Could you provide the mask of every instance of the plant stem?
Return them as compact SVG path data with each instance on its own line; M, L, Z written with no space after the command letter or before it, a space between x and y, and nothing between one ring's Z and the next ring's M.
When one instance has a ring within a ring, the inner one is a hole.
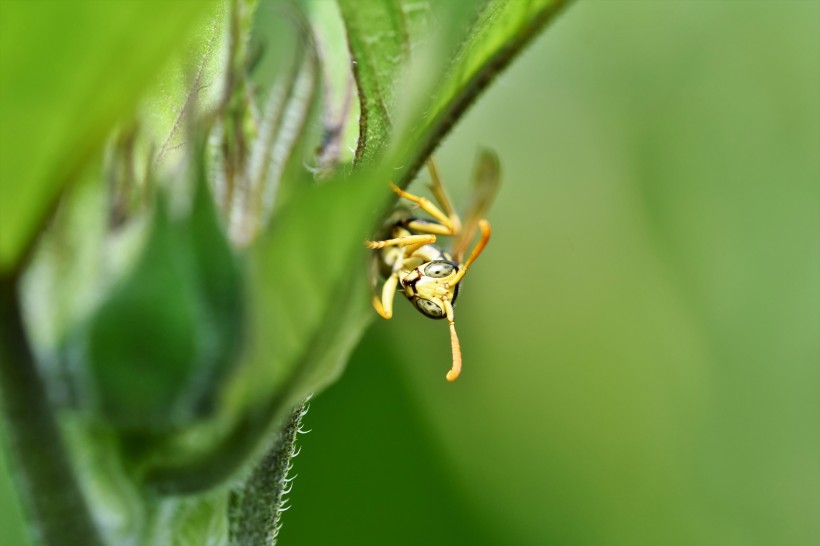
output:
M286 422L273 446L265 455L242 485L231 491L229 511L230 541L231 546L275 546L284 504L284 497L289 490L287 475L291 469L291 460L295 455L295 441L301 425L301 421L307 410L307 401L297 407Z
M17 293L18 277L0 277L0 406L17 485L29 518L31 532L38 543L47 546L64 546L68 545L99 546L103 543L93 522L71 466L57 423L49 405L44 385L39 376L25 332Z

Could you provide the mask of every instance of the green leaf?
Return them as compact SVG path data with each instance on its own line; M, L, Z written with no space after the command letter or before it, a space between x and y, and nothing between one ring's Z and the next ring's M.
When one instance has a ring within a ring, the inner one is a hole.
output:
M228 496L225 490L217 490L194 496L163 499L157 502L156 512L157 518L154 524L154 531L149 538L143 542L144 546L165 546L171 544L178 546L221 546L227 544L227 526Z
M264 130L271 136L269 140L259 138L254 144L253 152L266 159L254 162L262 167L258 173L252 173L259 194L257 198L260 204L260 227L264 226L274 212L282 207L299 189L312 185L314 179L304 166L314 161L313 152L319 139L317 122L320 109L320 79L318 60L311 38L304 31L298 38L297 52L290 72L285 80L277 85L268 102ZM287 90L282 97L274 97L274 91Z
M281 522L281 514L286 510L285 497L290 490L289 484L294 478L287 479L292 467L292 460L296 453L296 438L300 430L302 419L307 412L307 401L296 408L279 434L271 447L244 483L231 491L229 510L229 532L231 546L240 546L248 544L275 545Z
M569 0L534 0L525 2L516 0L492 0L485 3L451 60L439 73L441 78L434 80L435 89L432 101L426 105L420 124L412 114L404 118L416 128L412 131L407 128L401 129L415 136L404 140L399 156L408 162L398 183L405 187L448 132L492 81L537 35L559 12Z
M196 192L190 219L180 226L190 251L191 263L189 267L198 302L198 324L199 360L196 377L198 389L192 392L192 402L199 412L210 412L216 403L216 397L222 382L234 368L243 341L245 304L245 290L241 263L230 246L218 217L211 194L208 188L204 171L197 173Z
M100 148L112 127L132 110L138 98L169 53L188 37L188 31L216 5L210 2L4 2L0 19L0 203L0 273L16 268L63 186L77 176L84 165Z
M139 142L144 148L143 153L146 164L154 166L160 176L168 176L178 164L186 160L185 115L195 111L200 114L208 115L218 110L224 99L224 69L228 62L228 9L225 2L217 2L208 17L204 17L190 32L191 36L178 50L175 55L166 60L166 65L140 100L136 118L139 130Z
M427 2L340 1L359 92L361 112L357 167L314 184L303 167L314 144L319 74L316 58L297 60L280 105L272 103L265 120L254 116L254 87L245 80L250 48L245 40L254 2L237 1L231 22L224 93L215 123L222 128L223 162L239 184L248 184L249 211L261 203L258 226L265 228L246 251L246 280L220 227L202 172L197 173L192 211L186 215L159 198L141 255L80 331L84 391L103 430L97 439L80 414L74 437L74 458L90 453L105 466L85 490L104 526L107 513L99 505L120 494L111 511L139 523L109 532L109 538L122 534L141 544L220 542L226 534L227 490L219 487L257 459L263 461L247 477L244 488L233 497L233 534L237 541L271 532L270 505L282 501L282 452L262 455L272 434L288 435L282 424L304 398L335 380L373 314L368 305L367 255L362 244L390 204L389 178L407 184L424 160L485 86L554 14L562 2L488 2L470 25L426 26L436 13ZM14 268L64 185L80 173L115 123L131 109L157 63L203 7L166 10L130 4L124 8L68 9L65 16L80 16L92 30L75 37L64 55L45 45L35 8L28 14L40 52L31 75L9 53L11 44L27 44L18 28L10 41L3 25L0 73L4 78L0 100L4 127L26 126L18 140L3 131L0 201L15 214L3 214L0 271ZM412 61L423 67L437 86L434 98L408 95L403 85ZM469 8L438 7L438 18L448 23L476 15ZM427 40L457 54L413 58L414 50ZM152 164L181 141L178 115ZM62 94L33 93L27 103L21 90L38 89L43 72ZM212 46L223 33L212 31L200 66L213 66ZM219 201L230 221L242 191ZM203 69L196 72L186 103L197 98ZM54 59L82 70L47 73ZM274 194L282 181L275 209L258 196ZM157 493L201 493L194 498L158 497ZM55 30L53 44L66 40L65 30ZM18 179L23 191L10 190L5 183ZM19 76L20 83L6 89L8 75ZM277 144L288 148L280 158L272 156ZM263 226L271 209L276 213L269 225ZM292 441L280 445L290 455ZM444 28L449 35L431 41ZM92 49L108 54L90 56ZM205 154L196 147L197 161Z
M298 402L338 377L349 354L371 317L367 292L363 242L380 206L387 198L381 176L361 176L351 180L336 180L306 189L292 199L276 218L271 228L251 250L248 258L249 282L246 345L242 366L228 387L226 406L233 412L234 421L218 434L212 446L207 448L185 436L170 441L145 479L164 492L196 492L222 483L252 458L260 455L265 435L275 433L280 423Z
M130 275L102 306L91 320L88 345L89 379L97 413L120 427L163 430L184 419L178 406L196 367L196 296L180 255L182 247L177 240L165 206L162 201L156 211L146 247Z
M171 220L164 198L157 203L149 235L142 253L131 271L90 320L87 353L91 396L101 417L119 427L155 433L177 428L212 412L221 382L235 361L243 325L241 300L243 292L236 261L218 222L211 198L204 181L204 172L197 176L195 199L190 216L178 221Z
M81 415L62 413L60 424L61 432L73 464L73 471L77 478L84 497L89 506L96 524L106 544L120 544L131 543L143 533L144 522L148 509L138 486L132 479L127 467L123 463L121 438L116 430L97 422L91 423Z
M319 171L317 177L324 178L341 165L352 162L355 158L356 144L359 133L359 119L360 107L357 100L350 53L347 48L339 45L346 43L345 30L338 4L334 1L310 3L309 8L310 25L323 78L323 88L322 123L324 131L316 159Z
M43 358L45 381L64 380L62 372L54 368L60 359L48 357L58 352L60 346L80 321L88 315L101 296L101 287L107 286L107 279L101 270L104 260L109 219L106 207L108 192L98 181L103 176L101 168L88 168L83 174L64 194L47 230L41 236L40 241L22 278L21 296L29 323L37 326L30 331L31 343ZM119 241L124 248L128 243L121 237ZM139 235L137 229L131 233Z
M372 161L389 142L390 131L398 93L398 83L410 57L410 37L407 16L408 9L412 3L406 0L387 2L376 0L358 1L340 0L338 4L347 30L348 42L353 61L353 69L360 91L360 132L356 155L357 161Z
M223 482L249 461L261 456L262 437L274 432L297 403L311 393L322 389L339 375L350 352L374 314L369 308L366 257L362 244L392 201L387 182L393 175L406 185L432 150L455 123L443 113L459 116L499 70L506 66L513 57L557 11L560 2L531 2L523 12L515 2L489 3L464 38L459 54L450 65L432 66L442 81L459 81L463 87L446 86L447 93L436 98L433 106L422 104L416 118L424 121L424 129L415 138L399 141L402 153L397 171L385 162L378 171L360 169L301 191L287 202L249 252L249 298L247 344L242 369L228 390L228 405L235 413L234 421L208 449L186 450L186 441L167 445L167 451L178 456L174 459L166 459L149 471L146 481L166 492L196 492ZM351 44L368 38L355 35L361 27L347 27ZM481 40L476 36L487 36L493 47L478 47L474 54L470 48ZM357 82L365 104L372 88ZM378 147L388 136L383 132L378 140L364 145ZM381 27L381 20L373 19L371 31ZM389 8L381 6L379 13L388 13ZM355 47L350 49L357 63Z

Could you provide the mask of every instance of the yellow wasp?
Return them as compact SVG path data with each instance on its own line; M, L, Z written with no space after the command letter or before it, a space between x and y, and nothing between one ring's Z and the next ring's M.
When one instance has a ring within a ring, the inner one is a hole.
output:
M482 252L489 240L491 231L489 223L483 216L495 196L499 183L499 164L496 155L489 151L482 151L478 158L473 180L473 193L464 226L454 210L439 177L435 164L430 160L427 164L431 180L429 188L438 205L425 198L408 193L391 183L391 187L396 194L430 215L432 219L416 218L411 209L402 206L388 220L384 227L381 240L367 241L366 247L379 251L374 255L372 277L374 286L373 307L384 319L391 319L393 311L393 299L400 284L401 291L422 314L433 319L447 319L450 327L453 365L445 377L453 382L461 372L462 359L459 341L455 330L453 306L458 295L460 283L469 268ZM452 252L448 252L436 245L437 235L454 237ZM463 261L464 254L477 229L480 230L480 238L467 259ZM375 286L380 274L386 279L379 296Z

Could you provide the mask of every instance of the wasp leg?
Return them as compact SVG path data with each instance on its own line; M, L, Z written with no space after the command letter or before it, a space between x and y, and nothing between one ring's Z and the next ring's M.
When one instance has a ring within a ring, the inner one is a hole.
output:
M370 249L380 249L391 246L408 247L405 251L405 255L410 255L424 245L435 243L437 237L433 234L425 235L413 235L378 241L366 241L365 246Z
M384 317L384 309L381 303L379 285L379 261L376 255L373 255L373 259L371 260L370 275L369 273L372 298L372 304L374 308L380 316Z
M420 208L429 214L448 229L447 235L454 235L458 232L456 226L449 217L442 212L436 205L426 198L417 196L409 193L403 190L391 182L391 189L399 196L417 204Z
M425 245L434 243L437 239L434 234L427 235L414 235L379 241L365 241L366 248L375 249L380 249L391 246L404 247L403 256L410 256ZM398 273L394 272L385 282L382 288L381 299L377 294L373 293L372 304L379 315L386 319L392 318L392 306L398 282Z
M376 295L374 293L372 303L374 308L380 316L387 320L391 319L393 302L398 282L398 275L394 272L385 282L382 289L381 299Z
M450 228L437 222L421 219L413 219L406 222L406 227L411 230L423 233L450 236L454 235Z
M466 273L471 264L478 258L489 241L491 234L491 228L489 223L485 218L478 221L478 226L481 232L481 237L476 245L473 249L469 257L465 263L459 267L459 271L454 279L450 282L454 284L460 281L461 279Z
M450 220L453 227L453 233L450 235L455 235L460 232L462 224L442 183L434 160L431 157L427 162L427 166L431 179L431 181L428 187L441 208Z

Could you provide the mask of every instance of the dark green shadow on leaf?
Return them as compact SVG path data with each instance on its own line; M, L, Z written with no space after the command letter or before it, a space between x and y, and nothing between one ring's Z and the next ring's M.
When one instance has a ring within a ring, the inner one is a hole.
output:
M190 215L178 220L170 218L166 200L161 197L156 205L147 241L133 269L91 319L88 334L88 379L96 411L103 420L119 428L155 434L179 428L212 414L223 381L235 363L243 329L242 296L244 292L239 266L218 221L202 172L196 178L194 203Z

